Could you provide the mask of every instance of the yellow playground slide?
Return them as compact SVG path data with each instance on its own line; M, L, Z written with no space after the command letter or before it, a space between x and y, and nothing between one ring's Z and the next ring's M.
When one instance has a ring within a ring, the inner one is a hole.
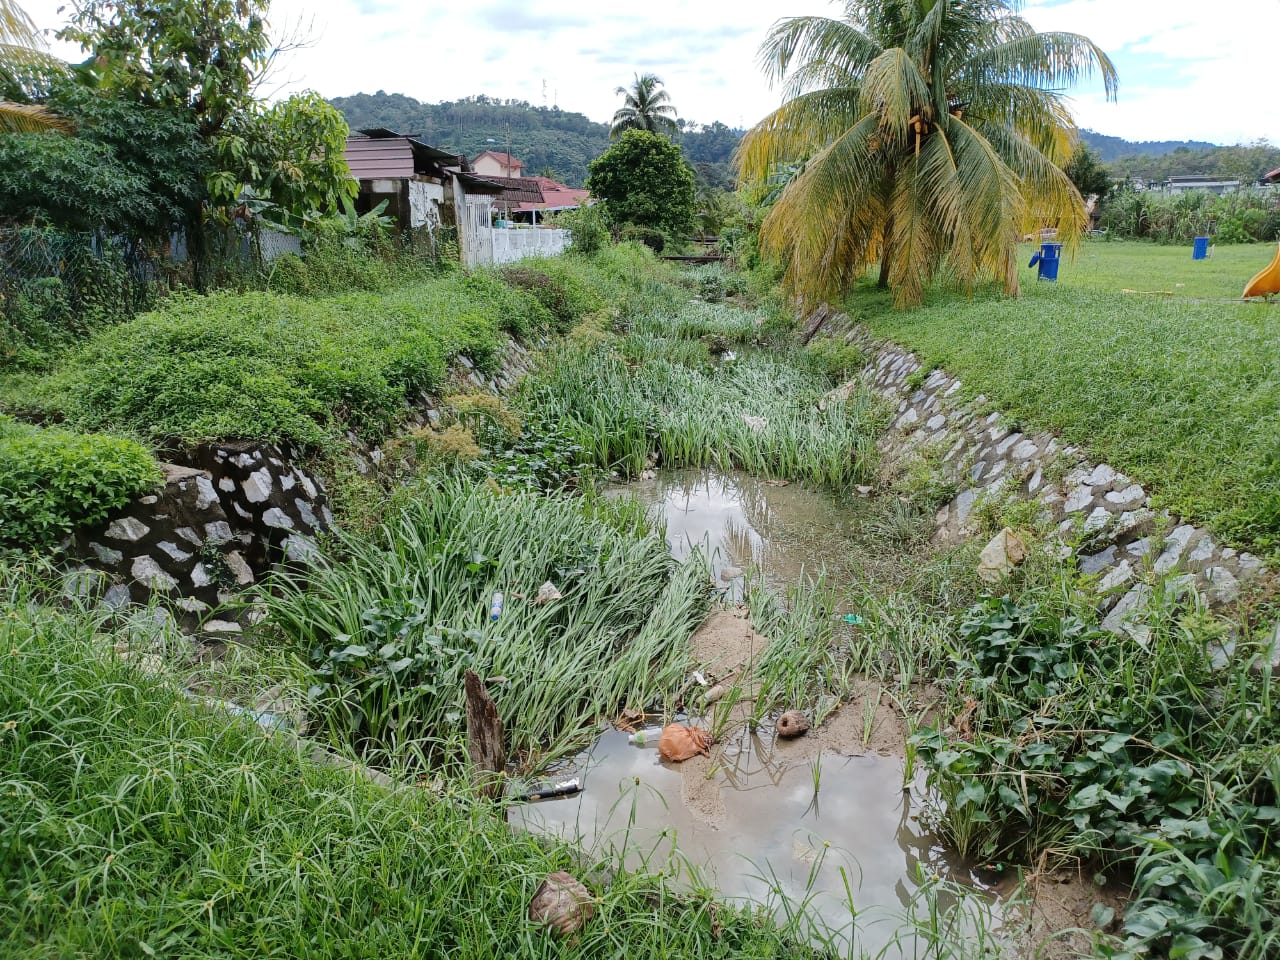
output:
M1280 246L1278 246L1276 253L1270 264L1251 279L1245 288L1242 297L1246 298L1265 296L1280 293Z

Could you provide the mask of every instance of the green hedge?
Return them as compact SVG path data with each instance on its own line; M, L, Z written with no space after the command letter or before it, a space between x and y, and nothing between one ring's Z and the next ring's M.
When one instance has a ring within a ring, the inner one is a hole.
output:
M77 526L94 524L104 520L108 512L161 480L161 473L149 452L132 440L98 434L78 434L62 429L30 426L0 415L0 545L11 548L43 550L51 546Z

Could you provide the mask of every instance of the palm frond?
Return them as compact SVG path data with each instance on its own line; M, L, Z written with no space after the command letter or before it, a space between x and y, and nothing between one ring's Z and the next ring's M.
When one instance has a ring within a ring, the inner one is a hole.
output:
M840 89L815 91L790 100L762 120L744 135L735 153L735 162L744 181L764 180L777 165L797 160L819 151L857 124L864 114L860 107L856 88L850 91Z
M1110 58L1088 38L1073 33L1057 32L1038 33L1032 32L983 49L976 50L958 67L958 80L970 85L979 85L983 82L1017 83L1044 88L1064 88L1092 75L1095 71L1101 75L1107 99L1116 99L1118 81L1117 72Z
M0 132L9 133L70 132L74 129L69 120L54 113L42 105L16 103L9 101L0 100Z
M805 66L820 62L846 75L858 73L882 52L882 47L850 20L843 20L814 16L781 19L771 29L757 57L770 84L782 82L797 60ZM785 90L787 97L796 96L808 89L793 82Z

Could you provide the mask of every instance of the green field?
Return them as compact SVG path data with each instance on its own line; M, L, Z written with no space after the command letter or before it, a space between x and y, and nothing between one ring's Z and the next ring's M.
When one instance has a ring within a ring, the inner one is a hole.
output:
M847 307L876 333L916 350L928 363L944 367L962 378L969 396L982 394L1030 428L1050 429L1147 484L1163 504L1184 517L1205 522L1231 542L1273 554L1280 546L1280 306L1200 299L1237 296L1250 275L1269 261L1271 248L1263 245L1219 248L1208 262L1192 262L1189 249L1135 243L1091 242L1063 264L1058 284L1038 282L1025 264L1033 247L1024 250L1023 296L1014 300L981 290L973 295L936 292L926 307L910 312L894 312L887 298L863 287L848 297ZM1173 294L1124 293L1125 290L1173 290Z

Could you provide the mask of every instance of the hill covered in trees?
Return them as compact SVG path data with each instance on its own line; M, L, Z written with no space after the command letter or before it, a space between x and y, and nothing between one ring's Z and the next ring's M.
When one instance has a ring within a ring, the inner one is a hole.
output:
M417 135L439 148L474 156L486 149L507 150L525 163L525 173L550 175L572 186L582 186L589 163L609 146L609 127L582 114L516 100L502 100L482 95L447 102L424 103L403 94L380 92L334 98L330 102L342 112L353 130L379 127ZM1083 129L1081 137L1113 176L1164 180L1170 176L1209 175L1253 181L1280 165L1280 149L1263 140L1247 145L1223 146L1201 141L1131 141ZM731 157L743 132L721 123L699 124L681 119L677 141L704 184L726 188L732 185Z
M450 102L424 103L405 95L380 92L335 98L329 101L343 113L352 130L380 127L417 136L442 149L474 156L487 149L507 151L524 162L527 174L547 174L572 186L581 186L587 174L587 164L608 149L610 128L579 113L538 106L519 100L501 100L481 95ZM729 186L732 180L728 163L742 133L721 123L702 125L681 120L678 143L703 180L714 186Z

